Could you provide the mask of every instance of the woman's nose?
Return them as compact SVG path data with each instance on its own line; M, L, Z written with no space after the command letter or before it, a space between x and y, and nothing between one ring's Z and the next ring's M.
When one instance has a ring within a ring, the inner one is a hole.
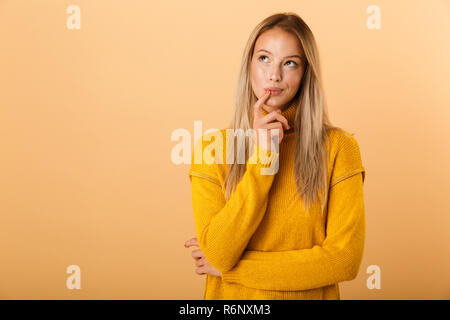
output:
M281 74L279 70L277 69L279 68L272 68L274 69L270 70L270 81L280 81L281 79Z

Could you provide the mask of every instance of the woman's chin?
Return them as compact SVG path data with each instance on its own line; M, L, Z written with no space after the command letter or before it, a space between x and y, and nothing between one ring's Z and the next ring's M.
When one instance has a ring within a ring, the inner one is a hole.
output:
M282 109L280 108L286 104L281 101L276 101L279 99L272 99L272 97L270 97L265 103L264 105L267 107L268 107L273 110L271 111L278 109Z

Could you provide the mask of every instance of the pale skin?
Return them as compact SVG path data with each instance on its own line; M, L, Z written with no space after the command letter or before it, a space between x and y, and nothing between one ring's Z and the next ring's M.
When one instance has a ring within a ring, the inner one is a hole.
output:
M287 120L281 113L291 102L298 91L305 68L305 60L303 51L295 36L279 28L273 28L262 33L258 38L255 44L254 53L251 61L250 76L253 92L258 99L253 108L253 130L262 129L267 130L266 141L262 141L258 134L256 143L270 150L272 129L278 129L279 141L280 144L284 136L283 132L291 128ZM199 275L209 274L217 277L221 277L221 272L208 263L208 261L200 247L197 238L191 238L184 243L185 249L196 245L200 249L193 250L191 254L195 262L196 267L195 272ZM282 89L281 94L277 95L272 95L271 91L267 91L266 88L275 87ZM264 116L262 112L263 108L268 114Z

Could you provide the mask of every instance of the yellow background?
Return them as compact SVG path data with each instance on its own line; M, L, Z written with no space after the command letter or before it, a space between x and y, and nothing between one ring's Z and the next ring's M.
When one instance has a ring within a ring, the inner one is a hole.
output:
M358 278L340 285L342 299L450 299L450 204L448 197L450 174L450 92L450 1L445 0L247 1L223 1L1 0L0 8L0 299L199 299L203 298L204 276L195 275L194 262L183 243L195 235L187 165L174 165L170 159L171 149L177 144L169 139L176 128L185 128L193 134L194 120L203 120L203 129L225 127L231 117L233 96L243 49L251 30L264 18L276 12L293 11L300 15L311 28L318 42L330 115L333 123L356 134L366 171L365 191L367 232L364 257ZM66 289L66 267L77 264L81 269L81 290ZM81 7L81 30L68 30L66 9L71 3ZM366 7L374 4L381 8L381 30L368 30ZM381 290L369 290L366 284L370 264L381 267Z

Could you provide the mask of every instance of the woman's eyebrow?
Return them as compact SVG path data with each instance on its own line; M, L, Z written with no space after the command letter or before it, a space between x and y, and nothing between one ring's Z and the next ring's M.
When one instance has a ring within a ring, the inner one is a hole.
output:
M302 57L298 55L289 55L291 56L287 56L283 58L289 58L296 57L300 59L302 59ZM262 51L266 52L270 54L273 54L269 51L264 49L261 49L256 52Z

